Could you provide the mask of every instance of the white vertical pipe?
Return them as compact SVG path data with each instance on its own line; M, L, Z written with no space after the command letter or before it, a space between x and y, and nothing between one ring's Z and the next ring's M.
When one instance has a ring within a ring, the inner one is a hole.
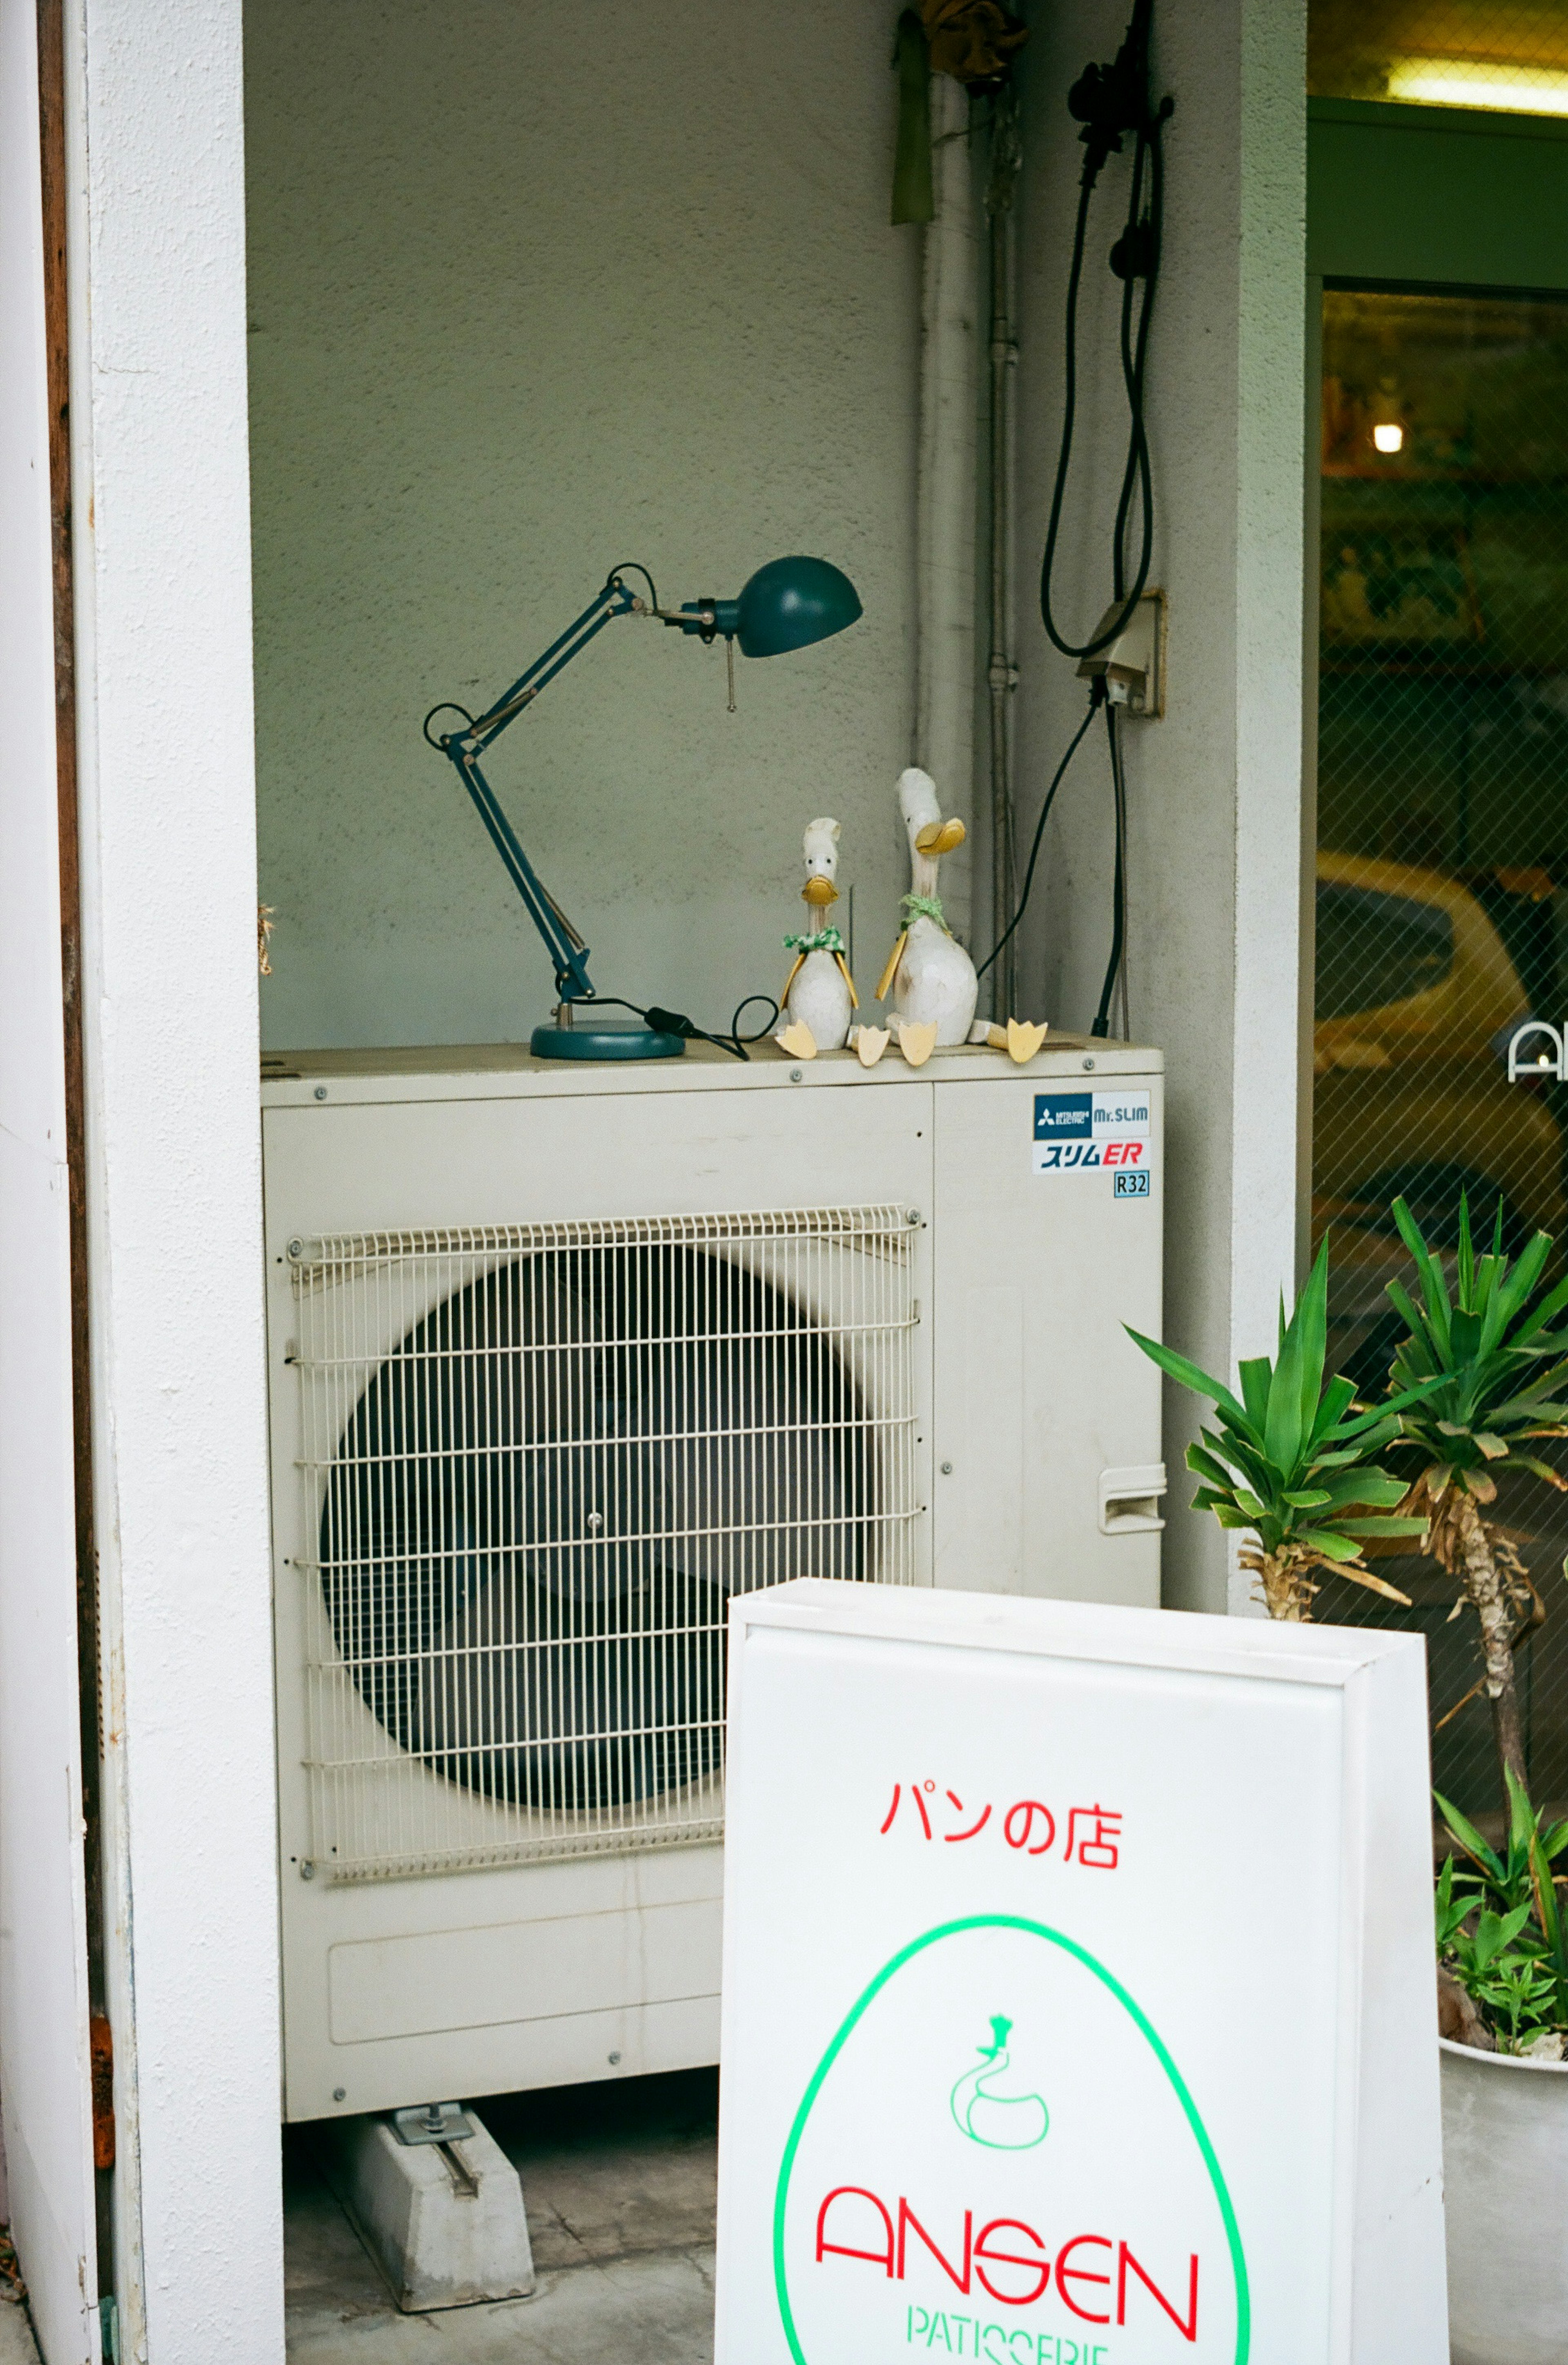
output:
M969 100L962 84L939 73L930 82L935 216L924 233L916 529L917 621L914 761L933 776L945 814L957 812L972 830L975 718L975 611L978 240L969 132ZM943 879L947 920L958 934L967 933L970 917L970 863L949 859Z

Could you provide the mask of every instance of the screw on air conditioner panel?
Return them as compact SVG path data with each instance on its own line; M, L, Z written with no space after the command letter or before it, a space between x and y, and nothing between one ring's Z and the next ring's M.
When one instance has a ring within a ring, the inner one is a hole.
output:
M790 1082L798 1083L802 1081L803 1071L801 1068L794 1068L790 1072Z
M346 2100L346 2089L340 2087L332 2090L332 2100L336 2102L341 2102Z
M304 1255L304 1241L297 1238L289 1240L286 1245L286 1253L291 1261L298 1261Z
M314 1098L319 1102L325 1101L328 1096L328 1088L324 1085L318 1085L314 1090Z
M603 1527L604 1523L603 1514L597 1509L590 1512L588 1516L587 1524L589 1530L596 1532Z
M615 2066L620 2064L622 2057L620 2051L613 2051L609 2054L608 2058L610 2065Z
M305 1880L311 1880L315 1877L316 1866L312 1860L307 1859L301 1862L299 1866L299 1877Z
M944 1461L940 1466L943 1474L952 1474L954 1466L951 1461Z
M919 1226L922 1220L921 1211L916 1207L910 1207L907 1211L907 1221L912 1226Z
M1086 1057L1082 1061L1082 1069L1086 1071L1092 1070L1096 1065L1093 1058Z

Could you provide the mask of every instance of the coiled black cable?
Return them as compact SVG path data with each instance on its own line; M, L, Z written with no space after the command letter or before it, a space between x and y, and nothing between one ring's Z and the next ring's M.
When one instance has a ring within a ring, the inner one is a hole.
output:
M772 1032L781 1014L776 999L758 992L743 999L733 1014L728 1032L711 1032L699 1026L689 1016L654 1005L645 1008L620 996L596 994L571 999L573 1011L586 1011L597 1008L620 1008L642 1019L654 1032L672 1035L683 1039L707 1042L746 1062L750 1059L749 1047ZM744 1036L739 1029L742 1014L756 1002L766 1003L771 1014L759 1029ZM557 977L557 993L562 993L566 981Z
M1144 406L1144 385L1148 334L1160 263L1164 185L1161 131L1174 106L1169 96L1154 106L1148 95L1148 44L1152 0L1138 0L1117 59L1108 68L1091 64L1070 93L1069 106L1084 124L1085 159L1081 180L1066 300L1063 423L1041 569L1039 596L1042 622L1053 646L1079 660L1105 649L1126 626L1147 585L1152 557L1154 506ZM1106 625L1082 643L1074 643L1061 631L1053 610L1053 583L1063 507L1076 432L1078 311L1091 202L1100 172L1128 133L1134 140L1127 212L1122 232L1111 252L1111 267L1124 282L1119 341L1124 385L1128 401L1129 432L1113 538L1113 593L1116 611ZM1126 540L1135 495L1140 510L1139 553L1130 588L1126 582Z

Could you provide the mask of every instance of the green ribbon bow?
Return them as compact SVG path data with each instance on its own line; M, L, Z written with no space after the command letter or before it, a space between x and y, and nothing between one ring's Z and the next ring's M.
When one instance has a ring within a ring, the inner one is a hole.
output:
M948 933L940 899L910 892L902 897L901 909L903 926L907 929L916 917L928 917Z
M844 953L846 948L843 936L837 927L830 925L812 934L786 936L783 941L785 949L805 953L820 951L834 954Z

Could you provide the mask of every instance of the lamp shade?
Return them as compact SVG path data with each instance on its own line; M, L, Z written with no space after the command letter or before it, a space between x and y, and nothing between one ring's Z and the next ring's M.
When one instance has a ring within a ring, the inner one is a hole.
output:
M796 555L779 558L762 566L747 580L737 600L736 638L743 655L749 657L774 656L805 646L840 633L861 616L863 608L853 585L838 568L820 558Z

